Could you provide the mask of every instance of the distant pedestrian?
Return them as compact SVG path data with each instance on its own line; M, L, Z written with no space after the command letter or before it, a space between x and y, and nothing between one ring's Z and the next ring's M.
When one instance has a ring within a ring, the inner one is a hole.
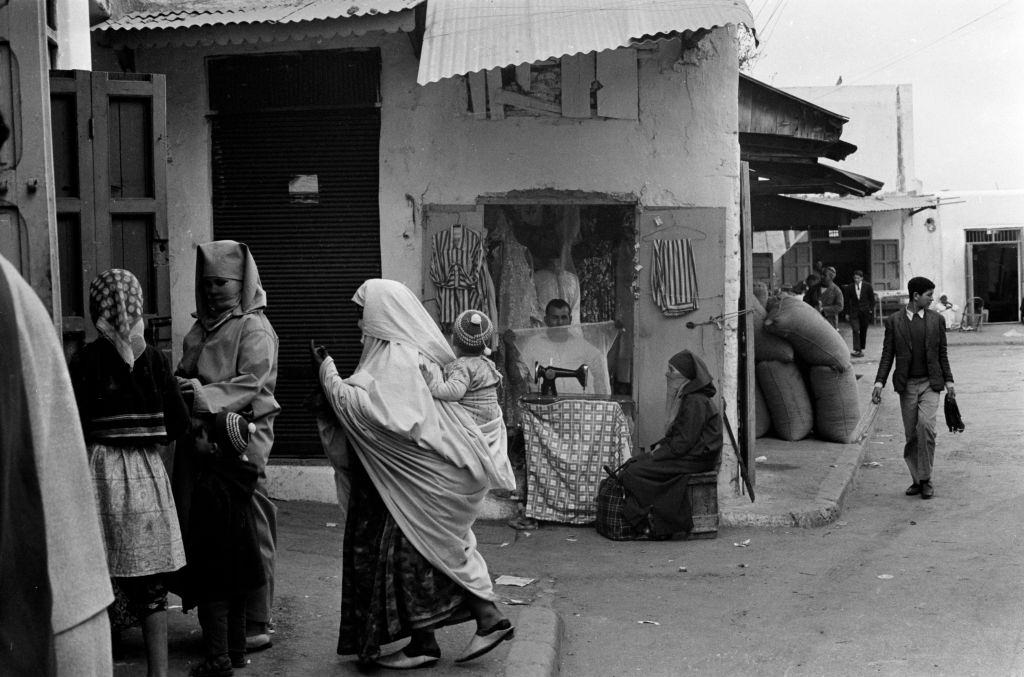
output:
M185 565L185 553L170 482L159 447L187 433L189 423L186 408L165 356L144 341L143 298L138 279L129 270L109 269L93 280L89 288L90 314L100 336L79 351L69 366L88 454L105 541L109 572L128 599L130 613L141 620L150 676L167 674L167 644L166 601L168 576Z
M807 276L803 282L803 301L815 309L820 311L820 305L821 285L822 277L816 273L812 273Z
M819 309L821 313L834 327L838 328L838 318L844 307L844 298L842 290L835 284L836 268L829 266L824 268L820 286L821 290L819 294Z
M872 321L876 298L872 285L864 279L864 273L860 270L855 270L853 274L853 283L848 286L846 291L847 311L852 331L853 350L852 357L863 357L863 351L866 347L866 339L868 328Z
M940 392L945 388L949 397L955 398L953 379L948 359L944 319L928 307L932 304L935 285L928 278L914 277L908 283L909 305L886 318L882 353L872 394L872 403L880 403L882 389L895 360L892 385L899 395L906 440L903 454L913 481L905 493L909 495L919 495L924 499L931 499L934 493L931 482L935 443L935 421Z

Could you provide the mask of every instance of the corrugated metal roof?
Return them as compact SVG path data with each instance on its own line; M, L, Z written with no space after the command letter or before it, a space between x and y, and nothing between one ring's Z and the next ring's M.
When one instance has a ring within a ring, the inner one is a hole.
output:
M277 24L381 15L406 10L421 4L424 0L223 0L137 0L132 11L94 26L91 30L104 31L126 31L160 29L182 29L235 24Z
M938 198L933 195L914 196L910 195L901 195L849 197L798 196L790 195L789 197L862 214L866 213L907 210L911 211L937 207Z
M465 73L532 62L579 53L595 52L627 46L643 37L741 23L753 27L754 23L750 10L742 0L633 0L629 2L602 0L430 0L427 5L426 29L417 82L422 84Z

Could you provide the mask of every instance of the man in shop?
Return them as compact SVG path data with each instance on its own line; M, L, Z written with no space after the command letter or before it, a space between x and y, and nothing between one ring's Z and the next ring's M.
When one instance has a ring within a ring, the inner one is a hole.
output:
M530 384L531 391L540 391L541 383L534 381L536 364L574 370L583 365L588 366L587 385L582 388L575 378L566 376L557 380L556 387L559 394L588 394L611 395L607 361L607 351L603 352L588 339L586 327L572 324L572 312L569 303L563 299L555 298L548 302L545 309L544 328L515 332L515 343L519 353L518 369L522 378ZM605 347L610 347L615 335L613 331L608 337L596 336L604 339Z
M893 387L899 395L906 440L903 454L913 480L905 492L908 496L919 495L923 499L930 499L935 494L931 482L935 443L935 421L940 392L945 388L948 397L955 399L955 389L948 359L944 319L928 307L933 303L934 283L924 277L914 277L908 283L909 304L886 318L882 352L872 394L872 403L879 404L883 387L894 362Z
M845 294L848 303L847 310L852 331L853 351L850 356L856 358L863 357L863 351L866 346L866 335L873 318L873 311L877 300L871 283L865 281L862 270L855 270L853 274L853 283L847 287Z

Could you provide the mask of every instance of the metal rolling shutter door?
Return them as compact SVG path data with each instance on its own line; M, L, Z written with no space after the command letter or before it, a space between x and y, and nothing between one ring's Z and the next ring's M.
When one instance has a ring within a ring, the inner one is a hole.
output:
M368 278L380 276L378 152L380 117L378 109L269 112L246 115L215 116L212 121L214 230L217 239L234 239L250 245L268 298L267 315L280 338L278 382L275 395L283 408L275 423L275 455L322 456L314 419L302 403L314 386L308 348L310 338L329 346L342 374L352 373L361 353L358 310L350 299L359 285ZM296 175L317 175L319 187L318 204L294 203L288 193L289 181Z

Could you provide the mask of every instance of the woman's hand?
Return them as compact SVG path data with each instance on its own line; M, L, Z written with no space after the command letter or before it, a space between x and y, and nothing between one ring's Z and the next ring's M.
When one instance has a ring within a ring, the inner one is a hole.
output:
M319 372L320 367L325 360L330 357L328 352L324 346L316 344L314 340L310 339L310 348L312 364L315 371Z

